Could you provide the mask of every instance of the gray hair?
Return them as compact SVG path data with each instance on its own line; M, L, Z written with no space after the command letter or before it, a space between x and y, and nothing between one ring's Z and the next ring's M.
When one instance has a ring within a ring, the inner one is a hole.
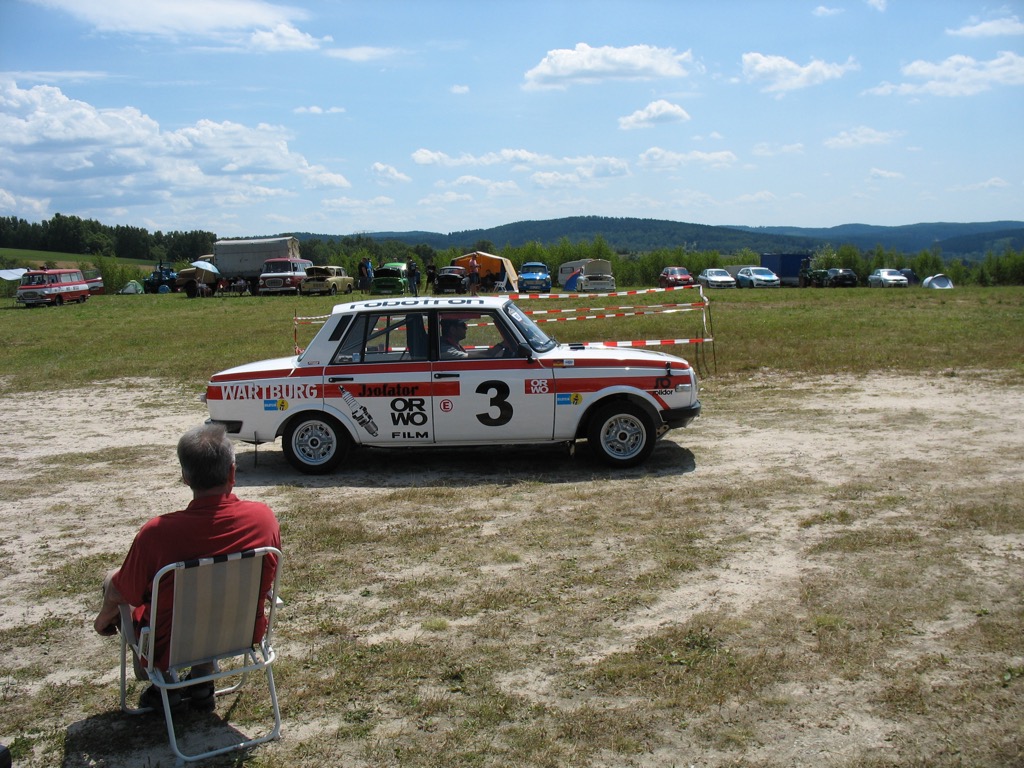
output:
M192 489L203 491L223 485L228 482L231 469L235 462L233 443L227 435L225 426L218 424L205 424L187 431L180 439L177 446L177 454L184 480Z

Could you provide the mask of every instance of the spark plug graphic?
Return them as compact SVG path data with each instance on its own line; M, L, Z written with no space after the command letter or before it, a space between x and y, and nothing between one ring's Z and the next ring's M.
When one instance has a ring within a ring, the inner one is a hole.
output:
M378 432L378 428L371 416L366 407L358 403L354 396L343 387L339 385L339 389L342 397L357 422L372 436L377 436Z

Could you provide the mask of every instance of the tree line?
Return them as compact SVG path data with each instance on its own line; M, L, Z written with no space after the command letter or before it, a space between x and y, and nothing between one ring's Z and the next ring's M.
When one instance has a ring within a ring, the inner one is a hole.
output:
M521 245L497 246L487 239L439 250L427 244L410 245L395 239L376 239L365 234L341 237L308 237L300 240L300 254L317 264L342 266L354 276L363 257L375 264L416 261L422 272L427 265L444 266L469 251L483 251L508 258L517 269L530 261L544 262L555 272L561 263L583 259L607 259L619 284L626 286L655 285L664 266L683 266L696 275L704 269L737 264L760 264L759 254L747 246L728 252L699 249L695 243L630 252L613 249L601 234L574 241L565 235L547 244L535 240ZM14 217L0 217L0 247L81 255L81 264L99 269L107 285L117 289L136 268L119 261L125 259L160 262L180 268L213 251L216 233L202 231L155 233L137 227L105 225L96 221L58 214L38 224ZM969 262L958 259L944 259L937 247L910 255L881 245L865 250L850 244L819 246L808 254L819 268L846 267L856 272L862 283L874 268L911 268L921 277L944 272L958 285L1024 285L1024 251L1007 248L1001 253L988 253L983 259ZM1 267L16 267L9 259L2 259Z

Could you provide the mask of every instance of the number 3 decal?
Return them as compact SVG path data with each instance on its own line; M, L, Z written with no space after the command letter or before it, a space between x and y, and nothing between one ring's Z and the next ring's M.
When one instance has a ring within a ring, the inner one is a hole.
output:
M506 424L512 419L513 409L508 400L510 389L506 383L501 381L487 381L480 384L475 391L479 394L493 393L489 401L489 408L498 410L498 416L493 416L488 412L475 415L479 422L486 426L501 426Z

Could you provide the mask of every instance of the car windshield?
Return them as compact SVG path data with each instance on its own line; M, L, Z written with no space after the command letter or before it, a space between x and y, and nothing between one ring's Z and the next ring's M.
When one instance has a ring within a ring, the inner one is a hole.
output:
M545 264L537 263L528 263L523 265L523 272L532 273L549 273L548 267Z
M729 273L725 270L719 269L712 269L707 271L707 275L713 277L728 277Z
M298 266L291 262L283 261L278 262L266 262L263 267L263 271L265 274L276 273L290 273L298 270Z
M537 352L546 352L557 346L557 342L546 335L541 329L512 302L508 302L504 307L504 311L507 317L514 323L521 335L525 338L532 349Z
M765 268L754 268L750 270L752 274L764 277L770 277L774 274L769 270Z

